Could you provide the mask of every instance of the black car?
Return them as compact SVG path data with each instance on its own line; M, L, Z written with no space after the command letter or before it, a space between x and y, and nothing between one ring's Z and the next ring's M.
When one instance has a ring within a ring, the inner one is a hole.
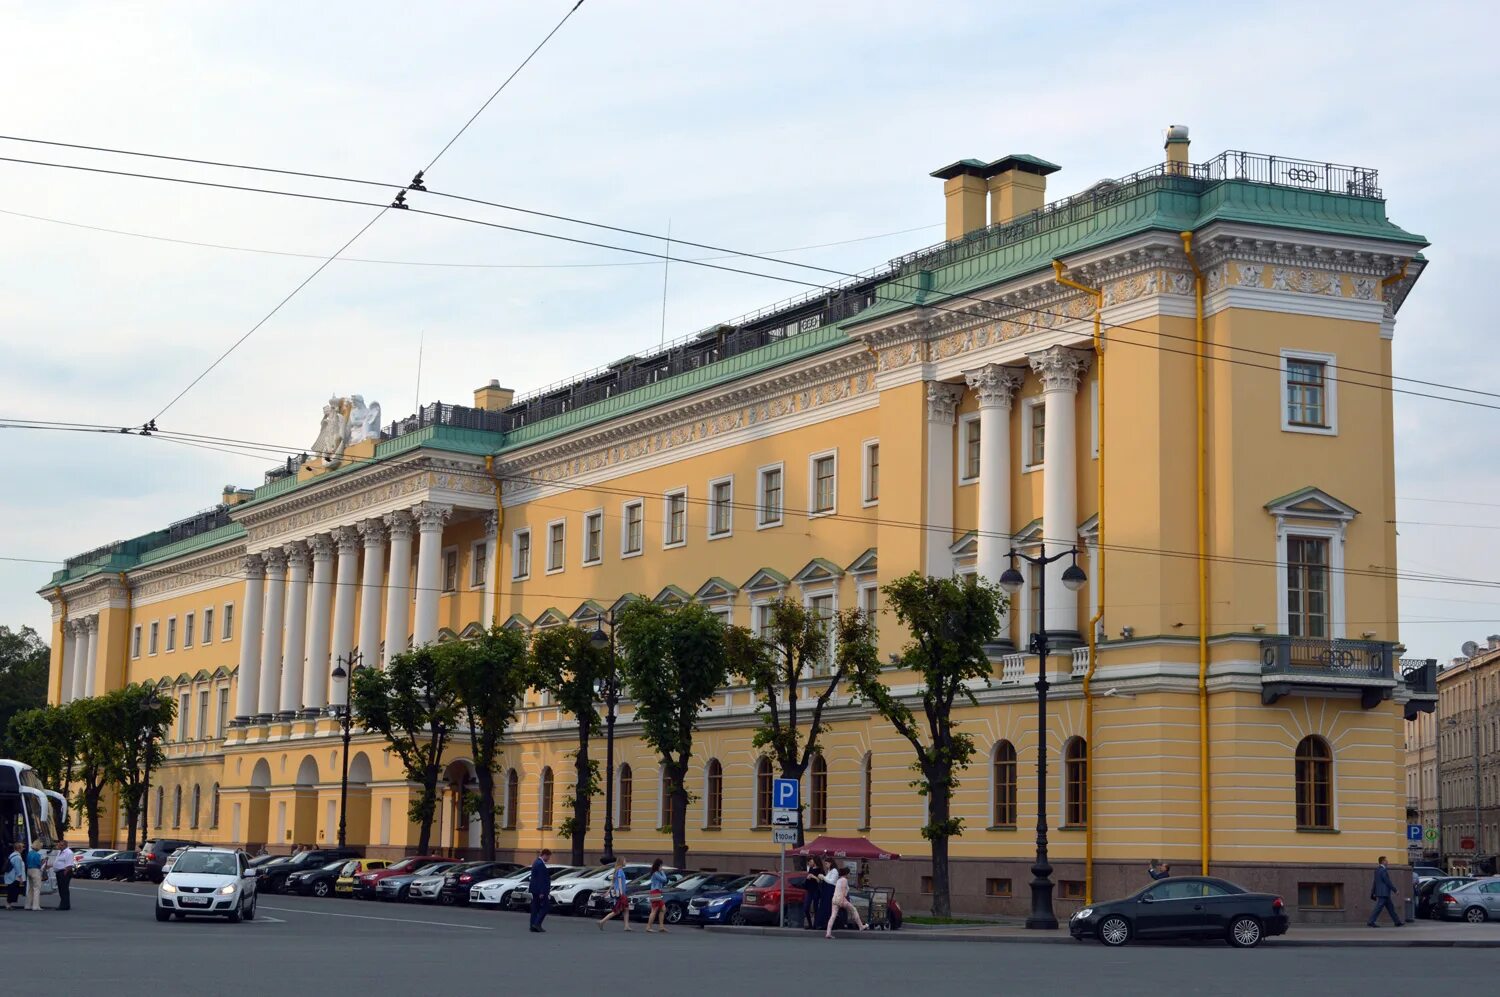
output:
M283 891L290 894L326 897L333 894L336 881L341 871L351 860L347 858L338 858L319 867L292 872L286 876L282 886Z
M719 892L729 884L745 877L735 873L689 873L684 878L669 885L662 895L664 906L663 916L666 923L675 925L681 923L687 916L691 900L701 893ZM633 888L630 892L631 905L630 912L634 919L645 920L650 916L649 882L639 894Z
M285 861L268 863L257 868L257 892L272 893L281 892L289 876L295 873L319 869L335 860L363 857L358 849L348 848L327 848L307 850L288 857Z
M159 884L163 878L163 864L178 848L199 846L201 842L184 839L155 839L144 843L137 855L134 873L137 880L148 880Z
M522 867L517 863L494 861L475 861L461 864L447 871L439 897L439 903L446 905L466 905L469 901L470 893L474 885L487 880L499 878L511 874Z
M110 854L78 863L74 876L95 880L114 879L129 879L133 877L138 853L131 851L118 851Z
M1121 946L1134 939L1186 937L1222 938L1233 946L1248 948L1259 944L1263 938L1285 934L1289 925L1282 898L1273 894L1251 892L1225 880L1209 877L1182 877L1154 882L1128 898L1090 905L1073 914L1068 927L1072 936L1080 941L1093 936L1108 946Z
M1422 880L1416 888L1415 903L1415 917L1437 920L1443 920L1441 906L1438 901L1442 893L1477 880L1472 876L1457 876L1446 875Z

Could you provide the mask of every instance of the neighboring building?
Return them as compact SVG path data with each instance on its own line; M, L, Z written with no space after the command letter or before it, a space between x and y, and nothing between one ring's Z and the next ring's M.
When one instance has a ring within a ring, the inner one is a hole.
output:
M42 593L54 606L53 701L151 681L181 709L151 806L151 824L206 840L278 847L332 841L338 824L340 748L331 708L345 701L332 666L358 652L369 666L412 644L466 637L491 622L530 630L572 622L591 628L622 598L699 599L739 626L756 627L768 602L790 596L826 614L851 607L882 614L879 585L910 572L1000 574L1012 543L1030 552L1079 544L1089 583L1072 598L1050 572L1043 620L1034 576L1007 615L993 683L959 712L979 751L954 800L966 830L953 844L956 909L1014 914L1026 910L1038 792L1048 793L1060 909L1137 886L1152 856L1280 892L1303 919L1363 917L1370 864L1403 846L1402 719L1432 705L1431 671L1396 671L1397 631L1352 621L1397 620L1392 394L1358 382L1388 383L1396 312L1422 269L1424 240L1389 222L1375 171L1238 152L1191 164L1185 129L1171 130L1165 162L1044 207L1048 162L1026 155L943 168L949 239L827 293L815 292L521 399L491 381L468 407L438 404L383 429L358 398L330 401L311 463L293 460L252 491L228 490L220 507L166 530L73 557ZM876 873L910 896L924 889L923 800L910 788L910 751L882 718L838 695L807 789L813 831L864 835L909 857ZM688 836L694 864L727 869L771 864L767 765L750 743L756 707L746 689L727 688L701 721ZM505 750L500 847L518 854L559 841L572 729L544 697L532 697ZM411 787L378 738L357 734L350 768L349 841L385 855L408 848ZM662 778L625 705L617 745L617 849L635 855L664 853ZM1036 657L1018 650L1043 625L1053 636L1049 785L1036 786ZM439 846L461 850L478 844L457 803L475 775L460 738L447 753ZM882 659L903 641L895 619L879 616ZM1086 711L1090 632L1101 639ZM1210 360L1194 371L1200 326Z

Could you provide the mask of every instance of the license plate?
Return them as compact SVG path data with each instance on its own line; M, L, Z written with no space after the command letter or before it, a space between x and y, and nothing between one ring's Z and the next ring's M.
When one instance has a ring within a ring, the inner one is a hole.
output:
M179 901L181 905L198 907L207 906L211 901L207 898L182 897Z

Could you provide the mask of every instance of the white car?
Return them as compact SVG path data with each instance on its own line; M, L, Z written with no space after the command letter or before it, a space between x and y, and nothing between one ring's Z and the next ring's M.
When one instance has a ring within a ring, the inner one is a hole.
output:
M614 870L613 866L607 865L586 869L553 884L550 894L554 911L561 914L583 914L594 891L607 890ZM624 868L627 879L632 879L651 870L648 864L626 864Z
M75 861L79 863L86 861L106 858L115 854L117 850L100 848L83 849L75 850Z
M406 895L406 900L427 903L434 903L439 899L446 877L447 868L441 872L417 877L412 879Z
M527 866L508 875L483 881L472 888L469 899L471 905L496 907L502 909L509 908L512 893L519 888L523 888L529 883L531 871ZM554 879L574 870L574 867L563 865L550 866Z
M187 851L189 846L183 846L173 851L163 863L162 872L164 876L171 871L180 855Z
M254 919L256 904L255 873L248 866L248 856L242 851L220 848L192 847L182 850L158 887L155 912L157 921L165 921L174 916L183 920L188 914L226 917L231 923Z

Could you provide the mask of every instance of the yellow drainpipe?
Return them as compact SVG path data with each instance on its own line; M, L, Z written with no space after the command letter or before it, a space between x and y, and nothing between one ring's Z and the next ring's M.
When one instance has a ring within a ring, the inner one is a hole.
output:
M1192 248L1193 232L1180 232L1185 254L1194 274L1196 367L1195 374L1195 390L1197 526L1198 596L1198 664L1200 803L1200 837L1201 873L1208 876L1211 857L1208 713L1207 674L1209 661L1208 640L1209 573L1207 560L1206 439L1206 342L1204 320L1204 276L1195 259Z
M1380 284L1382 291L1382 300L1384 300L1386 290L1406 277L1408 272L1409 259L1402 259L1400 270L1396 273L1381 279Z
M1085 743L1095 752L1094 708L1092 686L1098 659L1097 636L1098 626L1103 617L1105 601L1104 539L1105 445L1105 404L1104 345L1102 335L1102 290L1081 284L1065 276L1063 263L1054 259L1053 264L1057 282L1093 297L1095 309L1092 341L1096 359L1096 374L1098 389L1098 461L1096 469L1096 500L1097 532L1094 563L1090 567L1097 597L1098 608L1089 621L1087 636L1089 652L1088 667L1083 680L1083 694L1085 706ZM1098 760L1095 753L1095 763L1086 768L1086 809L1090 817L1085 826L1085 903L1093 903L1093 865L1095 834L1094 777Z
M502 480L495 474L495 460L493 455L485 455L485 468L494 485L495 493L495 504L497 519L496 552L493 564L487 566L487 571L493 574L496 589L492 604L494 608L489 626L493 627L497 623L499 611L499 590L500 566L503 562L503 524L504 518L502 500Z

